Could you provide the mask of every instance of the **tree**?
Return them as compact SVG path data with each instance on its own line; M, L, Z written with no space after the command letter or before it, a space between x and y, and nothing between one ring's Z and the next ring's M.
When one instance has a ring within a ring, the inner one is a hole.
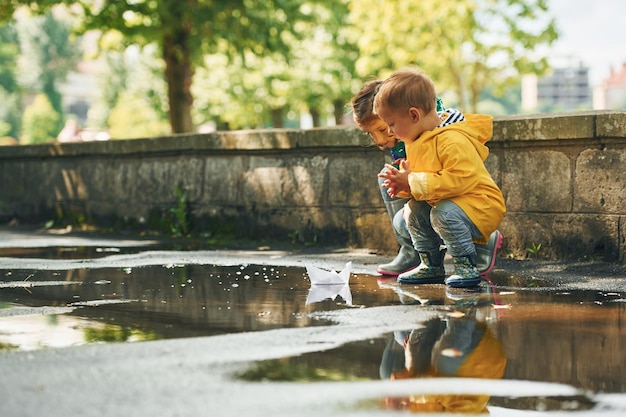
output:
M16 77L17 62L19 54L19 46L15 26L11 24L0 26L0 137L7 136L18 138L21 125L21 120L22 106L19 92L19 86Z
M323 17L324 25L318 25L307 23L300 23L301 31L310 34L304 39L294 41L292 48L293 62L291 67L292 81L291 90L296 92L295 103L299 103L300 107L306 109L311 113L314 126L321 126L321 118L329 113L335 124L341 124L350 99L362 85L362 81L355 76L355 69L354 65L359 56L358 47L345 36L345 28L349 1L337 1L329 8L317 7L315 13Z
M146 47L141 49L137 48L129 48L126 52L123 60L123 64L117 63L113 68L121 71L115 73L109 72L107 79L123 84L124 88L117 89L106 125L108 126L111 137L115 139L162 136L168 134L166 88L161 76L163 63L158 57L154 48ZM118 79L117 76L122 76L123 80ZM108 87L102 91L110 91Z
M76 0L43 1L35 3L30 0L12 0L11 5L1 12L0 17L5 17L16 4L27 5L33 9L41 11L55 3L63 3L75 7L79 6L81 11L82 31L91 29L120 31L128 42L144 45L155 42L160 46L161 54L165 64L164 73L168 88L169 118L173 134L193 131L191 111L193 101L191 86L196 66L203 54L220 52L234 56L248 51L258 56L275 50L287 54L289 50L284 41L285 33L292 33L299 36L294 29L295 22L315 20L316 16L312 14L310 4L329 0L311 0L304 2L297 0L269 0L258 2L251 0L208 1L204 0Z
M296 125L301 115L308 112L312 115L314 127L327 123L341 123L349 100L362 83L354 75L354 63L358 56L356 46L348 42L342 29L347 13L347 0L340 0L328 5L314 5L312 13L325 23L321 25L317 22L295 22L295 32L306 34L303 38L284 34L284 40L290 50L290 54L272 53L260 57L250 53L244 53L228 61L224 55L215 54L205 57L204 66L199 66L194 83L194 120L201 124L210 118L218 122L218 127L241 128L250 128L266 126L281 127L286 123L291 126Z
M26 108L24 113L22 122L23 130L22 136L20 142L24 144L33 144L49 142L53 141L59 131L58 127L61 121L61 115L54 110L48 98L45 94L38 94L31 105Z
M443 2L435 0L410 1L406 0L387 0L374 3L366 0L352 0L350 22L352 39L359 45L360 56L356 66L357 73L364 77L374 74L384 75L393 69L404 66L418 66L432 77L440 91L453 90L460 105L475 111L482 91L488 86L497 91L506 88L523 73L543 73L548 67L545 57L535 55L534 51L542 45L550 45L557 37L554 20L546 20L547 0L458 0L454 2Z
M57 85L59 81L64 80L71 69L75 67L80 56L80 50L75 42L71 39L69 23L57 18L50 12L42 16L20 19L18 26L19 39L21 54L19 65L19 74L18 79L21 85L27 89L36 92L43 92L47 97L54 110L59 114L63 114L61 98ZM62 127L61 120L58 129Z

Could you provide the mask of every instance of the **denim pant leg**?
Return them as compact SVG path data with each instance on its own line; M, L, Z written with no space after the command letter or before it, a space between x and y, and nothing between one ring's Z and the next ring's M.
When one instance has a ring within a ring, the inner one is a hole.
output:
M393 198L386 193L387 189L381 186L385 179L378 178L379 189L393 228L395 233L394 234L400 247L412 248L412 242L402 218L402 208L409 200L409 198Z
M424 201L418 201L411 199L408 204L408 223L404 228L409 234L413 243L414 248L419 252L428 252L434 255L438 253L443 242L441 238L434 229L431 223L431 206ZM405 221L403 217L402 224Z
M382 198L384 202L387 202L392 200L392 197L391 197L387 194L386 189L382 185L385 180L384 178L377 177L379 189ZM380 171L382 172L381 173L385 170L384 169Z
M472 239L481 237L482 236L476 227L463 210L456 204L449 200L443 200L431 209L431 219L433 227L446 244L449 254L454 257L463 256L476 256L476 252L475 245Z

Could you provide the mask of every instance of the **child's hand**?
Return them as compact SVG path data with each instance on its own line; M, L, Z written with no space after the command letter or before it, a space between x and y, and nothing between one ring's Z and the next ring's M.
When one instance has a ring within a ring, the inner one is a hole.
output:
M404 160L400 160L400 169L397 169L389 164L385 165L385 170L378 175L381 178L385 179L381 187L387 188L387 192L390 197L395 198L400 192L405 191L410 193L410 189L408 181L408 176L411 172L409 166L408 161Z
M400 165L402 161L405 161L405 158L399 158L395 160L394 160L392 164L395 166L400 166Z

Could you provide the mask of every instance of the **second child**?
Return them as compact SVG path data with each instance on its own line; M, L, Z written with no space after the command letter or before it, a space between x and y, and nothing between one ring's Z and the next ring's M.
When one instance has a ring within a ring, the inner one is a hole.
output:
M406 159L406 153L404 143L398 140L394 135L389 133L388 126L373 112L373 103L375 95L383 80L373 80L365 83L361 89L351 100L353 119L360 129L369 134L376 146L380 149L389 151L394 165L398 169L400 161ZM420 257L413 247L410 237L396 231L402 226L394 225L395 217L408 201L410 197L408 193L391 197L382 186L384 180L379 178L378 183L382 198L392 225L396 239L400 247L396 257L388 263L378 265L377 272L382 275L389 276L396 276L413 268L420 264ZM444 111L443 104L440 98L437 98L436 111Z

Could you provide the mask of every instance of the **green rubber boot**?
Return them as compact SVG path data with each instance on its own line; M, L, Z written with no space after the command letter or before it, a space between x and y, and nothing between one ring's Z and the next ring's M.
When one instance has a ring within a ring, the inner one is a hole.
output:
M481 280L479 271L476 266L475 256L462 256L453 258L454 267L456 272L445 280L445 284L453 288L469 288L478 286Z
M442 249L434 256L429 252L419 252L419 255L421 262L417 267L399 275L398 276L397 281L402 284L415 284L438 283L442 283L445 276L444 258L445 258L446 249Z

